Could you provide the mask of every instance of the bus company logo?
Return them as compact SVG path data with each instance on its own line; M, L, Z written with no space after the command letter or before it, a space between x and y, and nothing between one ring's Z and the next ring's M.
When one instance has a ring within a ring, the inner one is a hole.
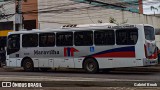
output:
M2 87L11 87L11 82L2 82Z
M45 55L58 54L59 54L59 51L52 50L46 51L44 51L34 50L34 55L43 55L41 54Z
M73 48L64 48L64 56L74 56L74 52L80 52L78 50L72 47Z

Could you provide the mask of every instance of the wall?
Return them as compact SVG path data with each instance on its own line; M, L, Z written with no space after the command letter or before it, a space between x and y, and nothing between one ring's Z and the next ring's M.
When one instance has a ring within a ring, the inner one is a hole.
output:
M112 17L116 19L118 23L122 23L123 21L127 21L127 23L138 24L150 24L154 26L156 28L160 28L160 18L152 16L142 15L144 14L132 13L132 12L116 10L112 9L108 9L101 7L94 7L93 5L82 3L75 2L70 0L38 0L38 4L39 12L42 12L40 13L39 14L39 24L41 29L46 28L58 28L62 26L62 25L71 24L84 24L97 23L98 20L102 20L103 23L105 23L109 22L109 18Z
M36 12L34 13L25 14L24 17L25 20L35 19L37 20L36 25L37 29L39 26L41 29L46 28L58 28L62 26L62 25L71 24L85 24L96 23L99 21L97 20L102 20L103 23L105 23L109 22L109 18L112 17L114 18L120 23L127 20L129 22L127 23L139 24L143 23L144 24L150 24L154 26L156 28L160 28L160 18L152 16L142 15L144 14L132 13L132 12L116 10L112 9L108 9L100 7L94 7L94 6L89 4L83 3L74 2L73 0L32 0L28 0L27 4L25 1L23 4L23 9L22 7L23 12L27 12L34 11ZM6 14L10 14L15 13L15 3L11 3L13 4L8 4L4 6L5 12ZM0 20L0 22L7 21L15 21L15 16L12 17L7 19ZM39 8L38 14L36 13ZM1 7L0 9L2 11L3 11Z
M36 28L38 28L38 13L37 15L38 9L38 1L36 0L27 0L27 2L23 2L22 5L22 12L24 13L23 18L24 16L24 20L36 20ZM2 7L4 8L0 8L0 11L4 12L6 14L15 14L16 4L16 2L14 1L10 1L9 3L7 2L0 2L0 6L2 4L7 4ZM15 15L7 19L4 19L0 20L0 22L13 21L14 21L14 25L15 23ZM14 31L15 29L15 24L14 26Z
M24 13L23 17L24 15L24 20L36 20L36 28L38 28L38 13L37 15L38 7L38 1L36 0L27 0L27 2L23 2L22 5L22 10Z
M11 3L9 3L0 8L0 12L7 14L6 15L10 14L14 14L15 12L15 8L14 10L15 6L15 3L13 2ZM0 19L0 22L13 21L15 21L15 15L12 16L8 18L2 19ZM4 2L0 2L0 5L4 4Z

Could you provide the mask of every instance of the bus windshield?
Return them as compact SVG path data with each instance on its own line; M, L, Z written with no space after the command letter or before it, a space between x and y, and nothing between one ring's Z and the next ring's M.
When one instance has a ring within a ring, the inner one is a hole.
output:
M155 40L154 32L154 28L150 26L145 26L144 29L145 35L145 39L148 40Z

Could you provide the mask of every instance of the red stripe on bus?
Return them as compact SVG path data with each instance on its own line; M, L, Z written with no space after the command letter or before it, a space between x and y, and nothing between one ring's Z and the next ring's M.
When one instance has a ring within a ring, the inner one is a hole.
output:
M135 52L131 52L133 51L129 52L116 52L108 53L96 55L92 56L94 57L127 57L125 58L130 57L135 57Z
M67 48L64 48L64 56L67 56Z

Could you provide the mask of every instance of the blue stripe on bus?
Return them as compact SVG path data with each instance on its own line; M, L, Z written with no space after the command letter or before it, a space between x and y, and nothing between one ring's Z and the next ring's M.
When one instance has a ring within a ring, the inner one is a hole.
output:
M90 55L89 56L99 55L102 54L116 52L124 52L131 51L135 52L135 46L131 46L127 47L122 47L113 49L107 50L100 52Z
M70 56L70 50L72 49L68 48L67 49L67 55Z

